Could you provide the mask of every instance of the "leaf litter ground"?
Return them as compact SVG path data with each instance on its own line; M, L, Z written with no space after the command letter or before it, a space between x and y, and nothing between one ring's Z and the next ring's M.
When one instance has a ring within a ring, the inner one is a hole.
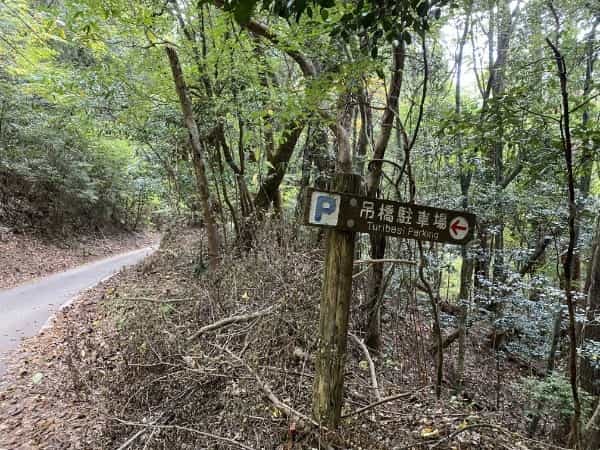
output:
M11 364L0 393L0 449L276 449L337 448L360 449L472 448L547 449L553 444L524 438L526 422L521 399L511 385L520 375L519 369L495 358L493 353L469 342L464 395L454 396L451 382L453 351L446 351L447 366L442 399L436 401L432 384L435 363L428 352L430 325L422 306L398 293L386 300L383 316L385 347L381 355L372 355L381 398L398 398L354 414L377 400L364 350L349 338L344 413L348 415L337 433L320 430L309 423L320 287L323 256L321 249L307 250L307 240L283 238L293 235L292 230L270 225L257 236L256 249L244 255L235 249L228 251L218 272L209 275L205 270L203 236L199 230L177 229L166 234L159 250L146 261L83 293L75 303L61 312L51 329L25 342ZM357 278L350 330L358 335L363 283Z
M68 269L94 260L136 248L140 248L153 244L158 238L157 233L142 233L120 232L109 234L93 234L73 236L67 238L63 237L59 240L32 234L15 233L10 229L0 226L0 289L7 289L32 279Z

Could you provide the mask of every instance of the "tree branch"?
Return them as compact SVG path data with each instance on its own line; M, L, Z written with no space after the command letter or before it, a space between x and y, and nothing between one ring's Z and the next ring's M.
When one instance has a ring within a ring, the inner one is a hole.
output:
M376 373L375 366L368 349L364 342L355 335L353 333L349 333L350 337L356 342L363 352L369 366L372 387L377 401L381 401L382 399L379 389Z
M386 403L399 399L409 397L423 390L429 386L425 386L413 391L398 394L383 398L376 402L370 404L366 406L344 415L341 418L343 419L354 416L380 405Z
M276 307L271 307L264 310L256 312L243 315L234 316L223 319L201 328L186 340L190 341L194 340L204 333L220 328L233 323L245 322L250 320L270 314L276 310Z
M387 258L385 259L377 259L359 260L355 260L353 264L355 265L364 264L369 264L388 263L392 263L412 265L416 265L417 263L418 262L412 260L398 259L391 258Z

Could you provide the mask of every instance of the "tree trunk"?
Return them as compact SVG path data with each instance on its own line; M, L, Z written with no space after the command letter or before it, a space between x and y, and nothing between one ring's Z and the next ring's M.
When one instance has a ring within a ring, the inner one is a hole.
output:
M489 278L489 267L490 255L489 246L488 225L482 225L478 234L479 242L479 247L477 255L474 262L474 285L476 296L482 295L484 290L488 288L483 281Z
M587 321L582 331L583 342L590 340L600 341L600 235L600 216L597 221L593 249L594 249L588 271L588 280L589 285L587 293ZM600 395L600 370L594 367L588 358L580 358L580 382L583 389L595 395Z
M367 152L368 145L372 140L373 131L372 118L372 113L369 96L367 89L364 88L359 90L357 97L361 122L359 133L359 136L355 151L355 166L358 174L363 175Z
M355 233L335 230L328 231L325 261L323 286L320 307L319 334L320 338L317 355L313 396L313 414L316 421L330 428L336 428L339 423L343 401L344 371L345 364L348 324L352 287L353 262L355 246ZM347 173L337 173L334 182L334 190L340 192L359 193L361 176Z
M473 278L474 263L472 258L469 257L465 248L461 249L462 259L460 278L459 305L460 310L458 317L458 349L456 375L456 386L458 391L462 390L463 385L464 367L466 348L466 327L468 308L467 302L469 301L471 293L471 285Z
M577 213L573 164L573 150L570 126L570 113L567 83L567 71L564 57L550 39L545 39L554 54L560 83L561 101L561 134L567 175L568 207L568 222L569 238L567 251L563 267L565 276L565 293L568 310L569 328L569 374L573 398L574 410L572 422L572 435L577 448L581 441L580 427L581 407L578 390L577 363L577 347L575 313L575 301L572 289L572 282L574 273L574 255L576 243L576 233Z
M458 318L458 350L456 372L456 387L458 391L462 390L464 368L464 364L466 349L466 336L467 303L469 299L473 277L474 264L472 259L464 246L461 249L462 259L460 277L459 302L460 312ZM464 48L469 31L472 7L472 2L468 3L462 36L458 44L458 50L456 56L455 112L458 117L461 113L462 108L461 99L461 77ZM462 199L462 207L466 211L469 205L469 190L472 178L472 171L468 168L464 168L462 135L459 132L456 137L457 146L459 150L459 154L458 158L459 164L461 193Z
M392 76L386 105L381 124L381 131L374 148L373 161L369 168L366 179L367 197L376 197L382 174L382 162L391 134L398 105L398 100L403 78L404 64L406 55L403 42L393 51ZM383 295L383 263L376 263L372 265L369 283L365 322L366 344L376 353L380 348L381 343L380 316L380 300ZM370 257L374 259L383 259L385 255L385 236L372 235L370 240L371 244Z
M210 196L208 180L206 174L206 166L200 140L200 136L197 124L194 117L190 96L184 78L177 53L174 48L167 46L165 49L168 56L176 89L178 95L186 126L188 130L192 147L192 158L202 210L207 236L208 243L209 263L211 270L215 270L218 265L220 257L219 242L219 237L215 221L212 210L210 206Z
M381 314L381 302L383 294L384 282L383 283L384 265L381 263L373 264L371 275L368 282L368 296L366 308L367 325L366 329L365 344L374 352L378 352L381 347L381 326L380 322ZM378 234L369 234L370 246L370 258L376 260L385 258L386 242L385 236Z
M500 98L505 93L505 71L511 35L511 15L508 1L500 1L498 10L499 16L497 39L497 56L492 69L490 82L492 95L494 99ZM494 237L494 249L493 274L494 282L503 284L505 280L504 253L504 223L505 219L501 207L496 209L496 223L497 233ZM494 114L499 125L499 130L496 134L498 139L492 146L492 163L494 170L495 189L499 195L504 188L504 141L502 120L498 118L502 115L497 109ZM502 303L493 305L495 310L501 315Z
M597 222L594 241L592 247L592 255L584 290L587 294L587 315L588 321L582 332L584 342L588 339L600 340L600 321L595 317L600 317L600 215ZM583 431L583 450L594 450L600 448L600 402L598 402L594 413ZM583 388L596 395L600 395L600 371L593 368L587 359L580 359L580 381ZM600 22L600 18L597 18L590 34L588 44L586 48L588 57L584 90L584 96L589 95L595 57L593 45L596 27ZM580 185L580 189L589 192L589 179L587 171ZM585 129L589 118L589 112L586 107L583 116L583 125ZM584 158L588 159L585 150Z
M293 125L286 135L284 140L270 159L270 166L266 176L261 184L255 200L255 206L260 219L261 214L268 210L272 203L277 200L279 187L287 170L287 166L293 153L296 144L301 134L304 127L304 123Z
M585 204L590 192L592 174L594 163L594 155L597 155L598 149L595 145L595 141L591 139L587 139L582 143L581 150L581 155L578 164L580 168L580 177L577 181L577 186L579 193L577 205L577 210L580 215L584 212ZM593 86L594 68L597 56L597 52L594 44L596 41L596 29L600 22L600 16L597 16L590 32L586 37L586 44L585 48L586 60L586 66L583 90L583 98L587 100L592 91ZM588 130L590 115L589 102L582 113L582 126L584 130ZM580 232L580 224L576 222L576 255L579 256L580 252L579 244ZM588 281L589 277L585 281L583 293L587 293L589 289ZM592 272L588 270L588 275Z
M497 8L493 7L490 10L490 24L488 34L489 46L488 50L489 68L489 77L483 95L483 106L481 112L481 121L486 117L490 117L499 123L498 140L491 145L488 160L493 174L495 191L498 196L519 173L523 166L517 161L514 168L506 175L504 168L504 140L500 108L499 104L490 106L489 100L491 96L497 99L501 98L505 90L505 72L506 68L511 36L513 32L514 17L518 12L518 8L511 14L508 0L503 0L497 3ZM493 241L494 250L493 269L494 281L501 283L505 280L506 274L504 263L504 241L503 236L505 219L503 216L502 209L496 206L494 222L489 225L499 230ZM480 255L488 260L476 263L482 268L476 271L477 275L487 277L491 254ZM493 303L492 308L501 315L501 304ZM496 50L494 52L494 34L496 30L497 40ZM489 230L482 230L482 234L489 233ZM475 279L476 287L479 282ZM494 114L485 114L490 112Z
M583 450L596 450L600 448L600 402L598 402L594 414L585 427L583 433L582 445Z

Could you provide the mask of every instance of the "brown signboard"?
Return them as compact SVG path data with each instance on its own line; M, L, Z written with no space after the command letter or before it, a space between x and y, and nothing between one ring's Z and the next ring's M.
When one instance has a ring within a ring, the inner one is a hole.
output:
M426 241L431 241L462 245L468 243L473 237L476 220L474 215L466 212L449 210L424 206L363 197L350 194L346 194L309 189L307 193L306 206L304 217L305 225L331 228L362 233L380 233L388 236Z

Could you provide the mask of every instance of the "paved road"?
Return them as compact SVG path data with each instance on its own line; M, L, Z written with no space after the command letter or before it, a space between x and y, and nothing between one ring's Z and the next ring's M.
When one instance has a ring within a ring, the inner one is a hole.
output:
M79 292L94 285L124 267L137 263L153 251L153 247L147 247L118 255L87 264L67 271L42 278L8 290L0 290L0 377L4 374L6 368L3 360L8 353L18 347L21 338L36 335L50 317L63 305L67 303Z

